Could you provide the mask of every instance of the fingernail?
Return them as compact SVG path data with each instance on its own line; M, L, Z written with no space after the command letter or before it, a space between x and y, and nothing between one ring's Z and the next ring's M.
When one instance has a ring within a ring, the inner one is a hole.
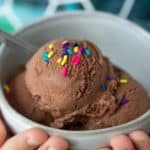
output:
M34 139L30 138L28 139L27 140L27 144L34 147L41 145L42 144L38 141Z

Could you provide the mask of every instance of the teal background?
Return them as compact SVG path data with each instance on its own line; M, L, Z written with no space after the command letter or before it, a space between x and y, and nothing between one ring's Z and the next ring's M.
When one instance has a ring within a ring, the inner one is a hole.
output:
M21 27L22 27L35 20L43 17L47 8L50 4L48 0L13 0L12 4L7 7L8 13L11 9L11 13L5 14L3 14L4 0L0 0L0 29L2 29L10 33L12 33ZM135 0L135 2L131 12L128 18L130 20L138 24L147 30L150 31L150 0ZM121 8L124 2L124 0L92 0L91 2L97 11L98 10L99 10L115 14L117 15ZM70 4L72 3L64 5L62 5L58 6L57 11L61 12L66 10L70 11L79 10L84 10L83 4L79 3Z

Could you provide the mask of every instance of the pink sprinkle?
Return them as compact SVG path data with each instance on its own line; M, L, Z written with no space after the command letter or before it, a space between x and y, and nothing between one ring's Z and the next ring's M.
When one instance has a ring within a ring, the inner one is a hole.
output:
M61 71L62 76L66 77L68 72L68 71L67 67L64 67Z
M73 64L78 65L79 64L81 59L79 59L81 58L77 56L73 56L71 61L72 61Z
M76 59L76 56L72 56L71 62L74 63Z
M75 62L73 63L76 65L78 65L80 62L80 57L77 57Z

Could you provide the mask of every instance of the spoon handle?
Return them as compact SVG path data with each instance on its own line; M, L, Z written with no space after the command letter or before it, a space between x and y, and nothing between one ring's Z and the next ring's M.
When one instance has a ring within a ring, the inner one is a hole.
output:
M0 40L4 41L5 42L9 42L6 44L11 44L17 48L18 47L19 47L25 50L27 54L28 53L29 54L30 53L31 54L35 53L33 52L39 48L37 47L36 47L29 43L25 41L20 38L16 38L16 37L9 34L1 30L0 31Z

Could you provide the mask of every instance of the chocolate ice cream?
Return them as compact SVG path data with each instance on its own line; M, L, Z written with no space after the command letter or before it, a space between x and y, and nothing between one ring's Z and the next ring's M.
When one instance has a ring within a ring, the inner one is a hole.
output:
M92 43L85 40L81 40L59 39L60 40L50 41L38 50L26 64L25 70L15 76L11 82L10 86L12 97L11 103L16 110L31 119L55 128L74 130L83 130L110 127L125 123L136 118L145 112L150 109L150 100L147 93L141 85L126 72L114 66L107 57L103 56L98 48Z

